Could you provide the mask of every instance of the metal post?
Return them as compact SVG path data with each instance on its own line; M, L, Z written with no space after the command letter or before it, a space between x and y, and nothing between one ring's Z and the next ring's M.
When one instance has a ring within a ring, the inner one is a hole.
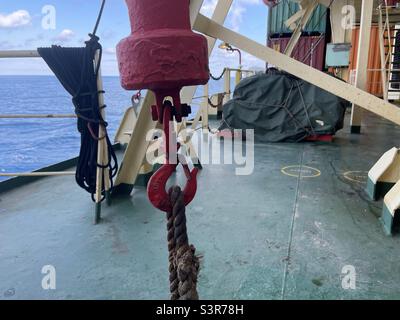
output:
M201 105L202 113L201 118L202 116L202 122L203 134L207 134L209 132L208 109L209 90L209 84L206 84L204 87L204 99Z
M101 218L101 206L103 183L107 200L110 198L110 191L109 168L104 168L98 167L96 177L96 189L95 200L96 204L95 213L95 224L99 223ZM106 130L101 123L99 126L98 138L99 136L98 146L98 150L97 163L103 166L107 164L109 159L108 158L107 142L105 138ZM101 73L101 68L99 68L99 72L97 80L97 87L99 92L99 106L102 107L104 104L104 94L100 92L103 91L103 85ZM94 63L96 67L98 65L100 52L97 50ZM105 107L100 110L102 118L105 119ZM104 181L102 180L104 175Z
M386 64L385 47L385 41L384 37L385 33L385 30L383 26L382 7L380 4L379 9L379 39L381 67L381 79L382 83L383 97L385 101L388 101L387 78Z
M224 97L223 104L227 103L230 100L231 96L231 70L228 68L226 68L224 74Z

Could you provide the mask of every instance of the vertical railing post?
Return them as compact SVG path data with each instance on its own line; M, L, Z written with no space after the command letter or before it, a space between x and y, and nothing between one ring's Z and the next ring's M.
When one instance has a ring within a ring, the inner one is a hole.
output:
M224 90L225 96L224 94L223 104L227 103L231 98L231 70L228 68L226 68L224 74Z
M109 177L109 168L102 168L109 162L108 155L106 135L106 128L101 124L99 124L98 140L97 171L96 177L95 210L95 224L99 223L101 218L101 213L102 191L104 184L105 194L108 203L110 203L110 191L111 183ZM101 107L105 105L104 103L103 84L101 72L101 68L99 68L97 80L97 88L99 92L98 96L99 102L100 112L103 119L105 119L105 108ZM100 52L97 50L94 63L96 69L99 63L100 56Z
M203 102L201 106L202 110L202 130L204 134L208 133L209 131L209 123L208 114L209 114L208 110L209 102L208 104L209 98L209 84L207 83L204 87L204 98Z
M385 101L388 101L387 78L386 62L385 49L385 38L384 40L385 33L385 29L383 25L382 8L381 4L379 7L379 39L381 67L381 79L382 83L383 97ZM389 34L388 37L389 42L391 41L390 36Z

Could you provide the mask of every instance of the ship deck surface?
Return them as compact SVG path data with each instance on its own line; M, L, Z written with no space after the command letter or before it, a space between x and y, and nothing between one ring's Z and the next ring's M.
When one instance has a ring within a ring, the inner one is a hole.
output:
M235 166L205 165L199 177L199 189L194 202L187 207L189 238L203 257L198 287L200 298L205 299L363 299L400 298L400 238L386 236L379 220L383 203L370 201L364 191L367 171L384 152L397 145L400 137L400 129L383 120L368 117L362 135L350 135L348 127L340 132L333 143L255 144L255 172L249 176L235 176ZM49 177L0 194L0 299L169 299L168 264L165 216L150 205L144 189L135 189L131 197L115 198L111 207L103 206L103 221L98 225L92 225L94 208L87 194L77 187L73 177ZM44 265L53 265L56 269L57 290L43 291L41 284L43 276L41 270ZM321 175L313 178L303 178L282 174L282 168L298 164L308 173L310 167L320 170ZM356 273L356 290L345 290L342 286L342 268L347 265L355 266Z

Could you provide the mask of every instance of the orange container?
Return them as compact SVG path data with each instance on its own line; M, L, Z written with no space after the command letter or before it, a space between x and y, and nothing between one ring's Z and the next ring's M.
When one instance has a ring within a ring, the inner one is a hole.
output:
M369 54L368 63L367 91L372 94L382 97L383 95L382 82L381 71L378 69L381 69L381 61L379 43L379 30L378 26L372 26L371 29ZM352 73L354 74L356 68L357 62L357 58L359 38L359 34L360 28L356 27L353 31L352 36L352 48L350 54L350 63L349 67L350 73L350 77L349 82L354 81L354 77L351 77ZM386 46L385 49L386 53L388 53L388 49ZM385 44L389 44L387 39Z

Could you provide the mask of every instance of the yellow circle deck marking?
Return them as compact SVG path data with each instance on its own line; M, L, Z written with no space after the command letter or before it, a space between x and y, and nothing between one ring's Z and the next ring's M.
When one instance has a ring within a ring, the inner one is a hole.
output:
M294 165L292 166L287 166L281 169L281 173L285 174L285 175L298 178L298 177L303 178L315 178L321 176L321 171L315 168L307 166Z
M368 172L366 171L348 171L343 174L343 175L345 179L354 182L361 183L365 183L367 180Z

